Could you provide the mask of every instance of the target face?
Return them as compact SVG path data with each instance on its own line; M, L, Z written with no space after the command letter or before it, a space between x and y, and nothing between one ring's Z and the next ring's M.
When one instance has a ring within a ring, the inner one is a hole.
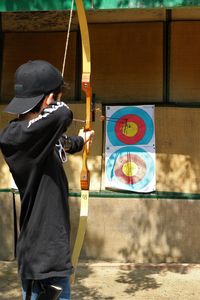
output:
M107 178L109 183L111 187L120 186L121 189L139 191L145 188L148 192L148 186L152 181L155 177L155 168L154 161L151 155L141 147L131 146L127 146L129 147L124 147L119 149L110 155L109 159L107 160L106 169Z
M156 182L155 171L155 143L154 120L154 111L155 107L152 105L144 105L140 106L106 106L106 117L107 121L106 126L106 151L105 174L106 172L105 181L105 186L113 189L124 190L143 193L155 191Z
M134 144L141 145L149 144L153 137L154 133L154 124L152 118L145 110L138 107L125 107L120 109L119 109L111 115L107 116L108 119L107 124L107 135L110 142L113 146L134 145Z

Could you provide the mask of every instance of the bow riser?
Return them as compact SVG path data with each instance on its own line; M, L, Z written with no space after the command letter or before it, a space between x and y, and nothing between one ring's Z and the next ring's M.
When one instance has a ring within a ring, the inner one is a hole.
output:
M92 114L91 103L92 93L92 89L90 83L91 82L82 82L82 91L85 93L86 97L86 123L84 129L86 131L87 131L91 130L92 124Z
M87 157L89 153L89 141L84 147L83 151L82 162L81 179L80 177L81 190L89 190L90 184L90 173L87 166ZM88 82L82 82L82 91L85 93L86 97L86 122L84 130L85 132L91 130L92 121L91 102L92 89L90 83Z

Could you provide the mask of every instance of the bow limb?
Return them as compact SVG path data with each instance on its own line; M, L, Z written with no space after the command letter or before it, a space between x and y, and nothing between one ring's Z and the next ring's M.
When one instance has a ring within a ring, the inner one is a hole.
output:
M82 90L85 94L86 98L86 121L84 130L87 131L91 129L91 99L92 91L90 81L91 67L90 44L88 26L84 6L82 0L76 0L76 4L79 23L81 33L82 47ZM72 254L72 264L75 270L77 266L79 257L83 243L86 230L88 213L89 197L90 174L87 165L87 157L89 153L89 142L84 146L82 160L81 181L80 179L81 187L81 198L80 217L78 229L73 251ZM75 272L70 279L73 284L75 280Z

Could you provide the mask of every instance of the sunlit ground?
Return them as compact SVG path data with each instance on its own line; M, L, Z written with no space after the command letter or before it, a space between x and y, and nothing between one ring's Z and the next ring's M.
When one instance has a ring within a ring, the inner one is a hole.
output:
M113 299L118 300L124 299L145 300L199 300L200 290L199 282L200 280L200 265L190 265L184 264L180 265L176 264L166 265L134 265L128 264L120 265L118 264L96 263L94 264L81 264L77 272L76 282L74 286L72 286L72 300L91 300L95 299L102 300L109 300ZM21 300L21 294L19 282L17 278L16 263L14 262L0 262L0 300Z

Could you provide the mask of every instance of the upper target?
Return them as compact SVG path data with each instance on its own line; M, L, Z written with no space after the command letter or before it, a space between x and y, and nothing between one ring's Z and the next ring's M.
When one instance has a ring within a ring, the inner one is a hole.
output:
M113 146L134 145L148 145L151 141L154 135L154 123L152 117L145 109L137 107L124 107L115 111L113 114L109 114L109 110L112 111L111 107L107 107L107 136L110 142Z

